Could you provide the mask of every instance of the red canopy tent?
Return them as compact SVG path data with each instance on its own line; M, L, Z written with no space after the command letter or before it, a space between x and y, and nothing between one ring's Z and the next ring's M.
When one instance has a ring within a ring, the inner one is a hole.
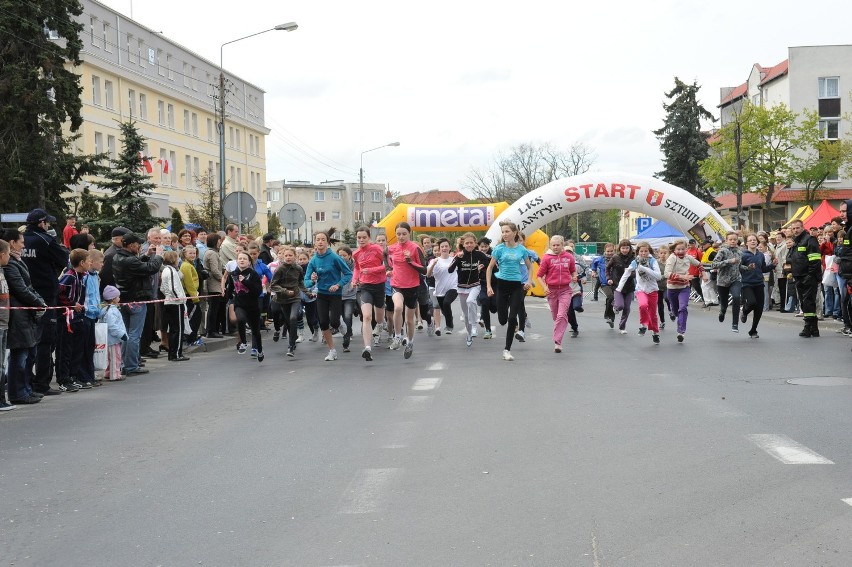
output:
M823 200L820 205L816 208L812 214L806 218L803 224L805 229L809 229L812 227L821 227L831 222L831 219L837 216L840 216L840 212L831 205L829 204L827 200Z

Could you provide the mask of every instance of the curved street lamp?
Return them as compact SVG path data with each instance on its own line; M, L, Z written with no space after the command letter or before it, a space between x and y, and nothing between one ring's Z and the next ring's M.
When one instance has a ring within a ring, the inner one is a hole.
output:
M365 222L364 215L364 205L363 176L363 154L386 147L396 147L400 146L400 142L394 142L366 150L361 152L359 175L359 193L360 199L359 210L362 223Z

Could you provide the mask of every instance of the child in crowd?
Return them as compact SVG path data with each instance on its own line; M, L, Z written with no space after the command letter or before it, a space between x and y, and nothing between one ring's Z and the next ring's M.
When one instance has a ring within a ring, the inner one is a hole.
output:
M560 235L554 235L550 241L550 248L545 254L541 262L537 276L544 289L554 322L553 338L554 346L554 352L558 353L562 352L562 342L568 323L568 311L573 295L572 284L577 278L576 266L574 256L564 250L564 238Z
M280 337L280 330L284 325L288 339L287 357L295 357L296 343L298 334L297 330L298 320L301 310L301 296L306 289L303 282L304 272L302 268L296 261L295 250L289 246L281 246L278 250L278 265L273 275L270 287L273 297L272 307L274 326L273 342L277 342Z
M122 345L127 339L126 328L118 306L120 299L120 292L115 286L105 286L103 293L103 299L106 306L101 313L101 317L107 325L108 332L107 353L107 366L104 372L104 379L110 381L119 381L124 380L125 376L121 374L122 362Z
M81 249L73 249L70 254L70 267L62 275L59 280L58 305L65 307L65 313L61 314L58 326L59 337L56 360L57 372L57 382L61 390L75 392L81 389L90 389L94 385L82 375L83 356L94 358L94 348L89 352L84 352L85 316L86 290L84 275L88 270L88 251Z
M6 374L5 370L6 350L6 337L10 315L9 307L10 305L10 296L8 287L2 267L8 264L10 256L10 248L8 242L0 239L0 411L4 411L15 409L15 406L6 402Z
M89 383L94 386L100 386L100 382L95 373L93 357L96 348L95 333L95 325L101 314L100 280L99 273L104 263L104 255L100 250L93 249L88 251L89 268L84 277L85 287L85 308L83 343L83 353L91 352L92 356L84 355L82 359L80 383Z
M297 343L303 340L302 332L306 321L311 333L310 341L315 342L319 340L319 324L317 315L316 296L316 286L313 286L300 294L303 307L303 315L299 320L299 335L296 340ZM297 255L299 264L304 272L310 260L309 254L303 251Z
M657 308L658 280L662 277L658 262L651 254L651 246L646 242L639 242L636 248L636 256L627 267L619 281L615 291L624 294L624 290L628 281L635 279L636 296L639 306L640 327L638 335L643 336L648 329L652 331L653 344L660 345L659 324L657 316ZM631 277L635 274L635 278Z

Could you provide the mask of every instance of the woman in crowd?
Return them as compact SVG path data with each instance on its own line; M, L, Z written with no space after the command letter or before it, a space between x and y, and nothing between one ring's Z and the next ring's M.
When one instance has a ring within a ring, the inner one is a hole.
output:
M725 243L718 251L711 264L712 268L717 270L717 286L720 299L720 309L718 317L719 322L724 322L728 306L731 302L733 319L731 328L733 332L739 332L738 323L740 312L742 251L739 246L737 233L732 231L726 234Z
M221 312L223 287L221 281L224 270L219 253L220 236L216 233L212 233L207 236L207 248L202 263L203 267L208 273L207 283L208 305L206 331L207 338L223 338L219 331L222 330L221 322L223 318Z
M500 223L502 242L495 248L487 268L486 277L488 295L497 297L498 320L501 325L508 325L502 358L506 361L514 360L511 349L515 333L518 327L518 318L524 307L524 298L527 291L532 287L532 283L529 279L522 281L520 266L522 262L527 267L527 273L531 275L531 264L528 250L520 242L519 232L516 223L504 221ZM491 283L491 277L498 265L500 270L496 273L496 291Z
M690 282L695 276L690 273L690 266L702 265L699 261L686 253L687 243L683 240L676 240L673 245L673 253L667 258L664 268L663 275L667 282L667 292L671 320L677 320L677 342L683 342L687 326L688 310L691 288Z
M560 235L554 235L550 240L550 248L543 256L537 276L543 287L554 322L553 336L554 352L562 353L562 341L568 325L568 310L573 298L572 282L576 282L577 276L575 260L573 255L564 250L564 238Z
M178 255L173 251L168 251L163 254L163 269L160 279L160 290L165 298L163 312L164 324L168 338L168 360L175 362L189 361L189 358L184 356L182 351L183 345L184 315L186 307L187 298L181 278L181 272L177 269Z
M451 304L457 294L453 293L458 279L449 271L456 258L450 256L450 244L447 238L442 238L437 241L439 251L438 255L431 260L428 266L426 274L426 278L434 278L435 284L435 297L439 308L434 315L436 327L436 335L441 336L440 322L443 314L445 327L444 333L448 335L452 334L454 327L453 313Z
M193 233L185 228L180 230L177 234L178 239L177 244L177 251L179 254L188 246L192 245L194 237Z
M635 280L636 295L639 306L639 313L640 325L638 333L640 336L645 334L646 330L651 329L653 342L656 346L660 343L659 332L659 323L657 317L657 308L658 280L662 277L658 262L651 254L651 246L646 242L639 242L636 249L636 256L625 270L616 288L616 292L621 292L628 281Z
M302 333L306 322L311 335L309 342L317 342L319 339L320 328L317 313L317 293L316 286L312 285L302 292L301 297L302 306L303 310L299 320L299 335L296 339L297 344L303 341ZM310 261L310 256L306 251L297 252L297 261L304 273Z
M620 242L617 253L611 258L606 267L607 284L613 288L613 305L615 313L621 312L618 328L621 334L626 334L626 323L629 316L635 289L635 279L628 279L620 292L615 289L620 281L625 271L634 259L633 247L630 241L625 239Z
M187 299L185 307L190 327L190 333L185 333L186 341L189 345L200 344L198 337L198 330L200 326L201 318L201 314L199 294L200 280L198 272L196 268L197 250L193 245L189 244L182 248L180 255L182 261L180 265L180 270Z
M758 238L753 234L746 237L746 249L742 254L741 265L742 307L741 322L746 324L748 315L752 312L752 325L748 334L750 338L755 339L759 338L757 328L764 309L765 290L764 285L764 274L769 272L773 269L773 265L766 262L765 254L758 250Z

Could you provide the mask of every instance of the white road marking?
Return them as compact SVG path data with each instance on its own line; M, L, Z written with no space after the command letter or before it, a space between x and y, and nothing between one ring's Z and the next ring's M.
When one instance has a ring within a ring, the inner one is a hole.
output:
M427 370L432 371L438 371L445 370L446 368L446 364L442 362L436 362L427 368Z
M852 506L852 498L845 498L847 499L843 499L841 500L849 505Z
M427 410L433 400L433 396L407 396L401 400L396 410L398 412L414 412Z
M434 390L438 388L442 382L442 378L422 378L417 380L411 390L420 391L425 391Z
M750 440L773 457L783 463L788 464L834 464L834 462L822 456L784 435L764 434L752 434L747 436Z
M339 514L360 514L371 513L378 508L385 493L385 487L397 477L403 469L397 468L383 468L379 469L363 469L358 471L355 477L348 486L337 509Z
M389 429L380 435L381 449L394 449L407 448L416 431L417 422L397 422L389 425Z

